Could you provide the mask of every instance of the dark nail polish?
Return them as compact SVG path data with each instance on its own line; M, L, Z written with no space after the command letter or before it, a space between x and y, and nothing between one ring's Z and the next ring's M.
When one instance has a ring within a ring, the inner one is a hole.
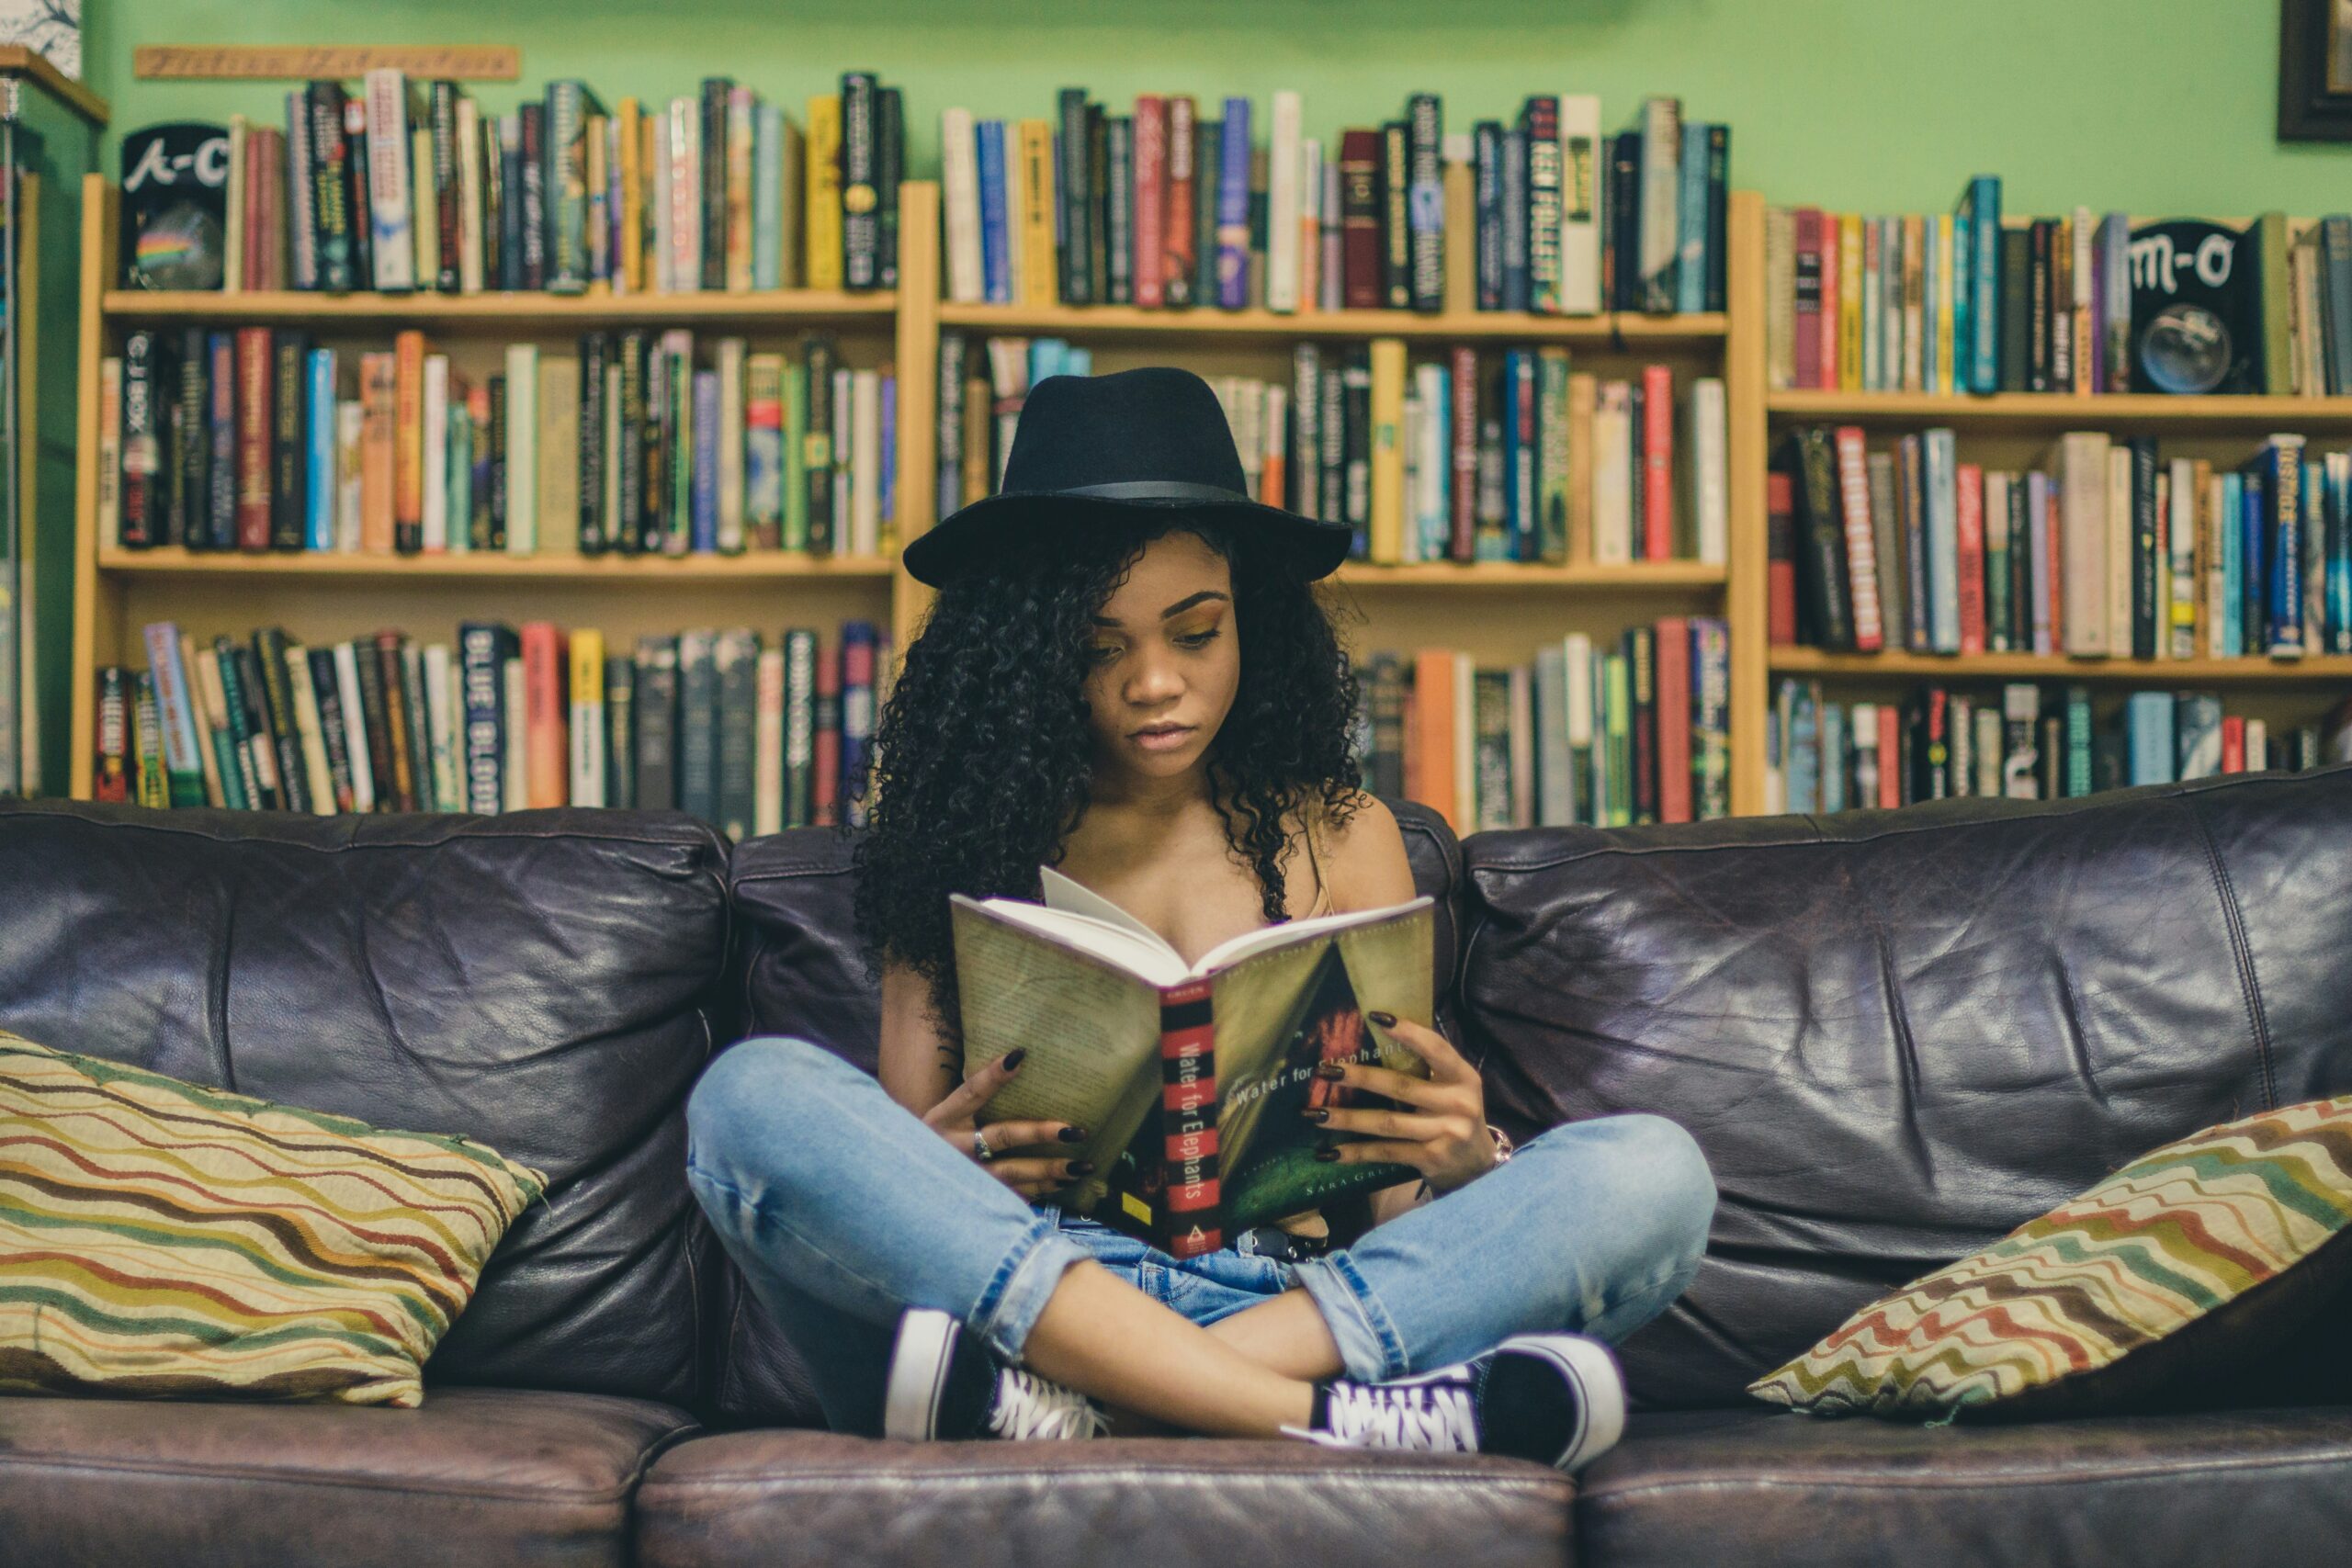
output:
M1317 1147L1314 1154L1313 1158L1319 1162L1336 1162L1340 1157L1339 1150L1335 1147Z
M1088 1160L1070 1161L1067 1167L1068 1174L1073 1178L1082 1177L1091 1173L1095 1168L1094 1162Z
M1003 1058L1007 1071L1015 1071L1020 1067L1026 1055L1026 1047L1021 1047L1011 1052Z
M1372 1021L1383 1027L1393 1027L1397 1020L1393 1013L1376 1010L1368 1011L1366 1015Z
M1089 1135L1084 1128L1074 1126L1064 1126L1057 1134L1059 1141L1073 1144L1084 1143Z
M1345 1076L1345 1065L1336 1061L1318 1062L1314 1070L1315 1077L1329 1081L1342 1081Z
M1318 1124L1328 1122L1330 1111L1321 1107L1308 1107L1302 1110L1301 1114L1305 1120Z

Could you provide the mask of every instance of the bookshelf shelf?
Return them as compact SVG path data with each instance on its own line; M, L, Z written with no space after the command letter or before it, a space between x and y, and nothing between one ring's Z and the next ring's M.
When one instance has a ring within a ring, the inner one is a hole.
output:
M100 572L121 576L256 576L365 581L485 579L533 581L625 581L633 589L666 582L786 579L889 580L896 565L889 558L812 557L777 552L676 557L609 555L594 557L571 555L513 556L486 552L428 556L390 556L315 552L189 551L177 546L140 550L101 548L96 564Z
M940 325L992 333L1198 341L1203 339L1404 338L1418 340L1530 342L1656 346L1684 344L1719 346L1726 333L1726 317L1722 313L1655 316L1611 313L1576 317L1481 311L1423 313L1385 310L1272 312L1262 310L1147 310L1125 306L1091 307L973 305L941 301L937 309Z
M427 324L483 330L516 328L542 322L582 328L636 323L668 325L784 321L870 321L881 327L896 315L896 293L802 290L620 295L595 293L572 296L533 293L323 295L300 291L162 292L117 288L105 291L102 304L107 318L124 321L169 322L231 321L259 324L376 323Z
M1901 679L2046 680L2076 682L2123 682L2154 686L2194 684L2278 684L2352 682L2352 655L2315 656L2292 660L2260 658L2162 660L2107 659L2011 653L1968 655L1926 655L1905 652L1843 654L1815 649L1781 647L1770 649L1770 665L1775 674Z
M2352 428L2352 398L2250 396L2174 397L2158 394L2086 395L2015 393L1972 395L1782 390L1767 393L1766 411L1774 418L1887 425L1941 423L1968 428L2059 432L2075 428L2191 429L2245 431Z
M1684 559L1613 565L1578 564L1556 565L1509 562L1434 562L1386 567L1350 561L1338 572L1339 581L1351 588L1404 586L1453 588L1575 587L1595 590L1706 590L1722 588L1728 579L1726 567Z

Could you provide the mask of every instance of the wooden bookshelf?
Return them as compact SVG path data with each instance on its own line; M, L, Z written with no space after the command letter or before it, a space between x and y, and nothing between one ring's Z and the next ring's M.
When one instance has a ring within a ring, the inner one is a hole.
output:
M2109 429L2241 434L2272 430L2352 429L2352 398L2304 398L2287 396L2167 396L2157 394L1937 394L1804 390L1769 392L1764 403L1770 416L1793 421L1903 427L1949 425L1962 429L2059 433L2070 429Z
M1400 338L1418 341L1467 341L1614 345L1719 344L1727 333L1725 314L1648 316L1624 313L1566 316L1518 312L1364 310L1274 312L1262 310L1147 310L1127 306L1007 306L943 303L938 308L940 324L989 333L1194 340L1220 337L1282 340Z
M2007 653L1942 655L1892 651L1871 654L1835 653L1816 649L1781 647L1770 650L1770 666L1778 674L1959 682L2007 680L2123 683L2159 687L2223 684L2352 683L2352 655L2308 656L2301 659L2218 658L2147 660Z
M128 577L250 576L368 581L488 579L524 581L628 580L632 587L662 582L815 578L888 579L896 562L883 557L810 557L781 551L677 557L610 554L594 556L546 552L523 557L482 551L414 557L328 552L190 551L177 546L140 550L108 547L99 549L98 570Z
M1727 567L1690 560L1669 560L1603 566L1588 563L1558 565L1507 562L1434 562L1384 566L1357 561L1345 562L1337 574L1337 580L1352 587L1409 586L1473 588L1516 587L1578 588L1595 591L1721 590L1727 581Z
M431 327L527 333L548 328L585 330L628 324L754 326L764 323L877 322L896 316L897 301L894 292L791 291L618 295L606 291L568 296L534 293L325 295L301 291L166 292L114 288L104 295L104 311L111 321L151 324L231 321L254 325Z

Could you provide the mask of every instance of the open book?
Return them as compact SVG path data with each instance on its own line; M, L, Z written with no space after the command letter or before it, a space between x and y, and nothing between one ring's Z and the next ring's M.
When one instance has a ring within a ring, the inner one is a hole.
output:
M1094 1161L1095 1171L1059 1196L1064 1205L1138 1235L1179 1258L1216 1249L1228 1234L1411 1177L1401 1165L1317 1162L1314 1148L1326 1133L1299 1113L1309 1105L1344 1105L1353 1092L1313 1076L1319 1060L1367 1061L1425 1077L1421 1061L1367 1019L1371 1010L1425 1023L1431 1019L1433 909L1426 896L1393 908L1299 919L1243 933L1189 964L1143 922L1066 876L1043 867L1044 904L950 896L967 1073L1020 1046L1029 1050L1021 1072L983 1112L983 1120L1052 1119L1084 1126L1091 1137L1075 1157Z

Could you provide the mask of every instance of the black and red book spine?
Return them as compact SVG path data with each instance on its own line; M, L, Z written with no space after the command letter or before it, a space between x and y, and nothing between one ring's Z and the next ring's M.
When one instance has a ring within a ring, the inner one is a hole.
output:
M1162 1128L1165 1148L1162 1249L1178 1258L1217 1251L1223 1245L1211 987L1205 980L1163 990L1160 1001L1160 1053L1163 1074Z

